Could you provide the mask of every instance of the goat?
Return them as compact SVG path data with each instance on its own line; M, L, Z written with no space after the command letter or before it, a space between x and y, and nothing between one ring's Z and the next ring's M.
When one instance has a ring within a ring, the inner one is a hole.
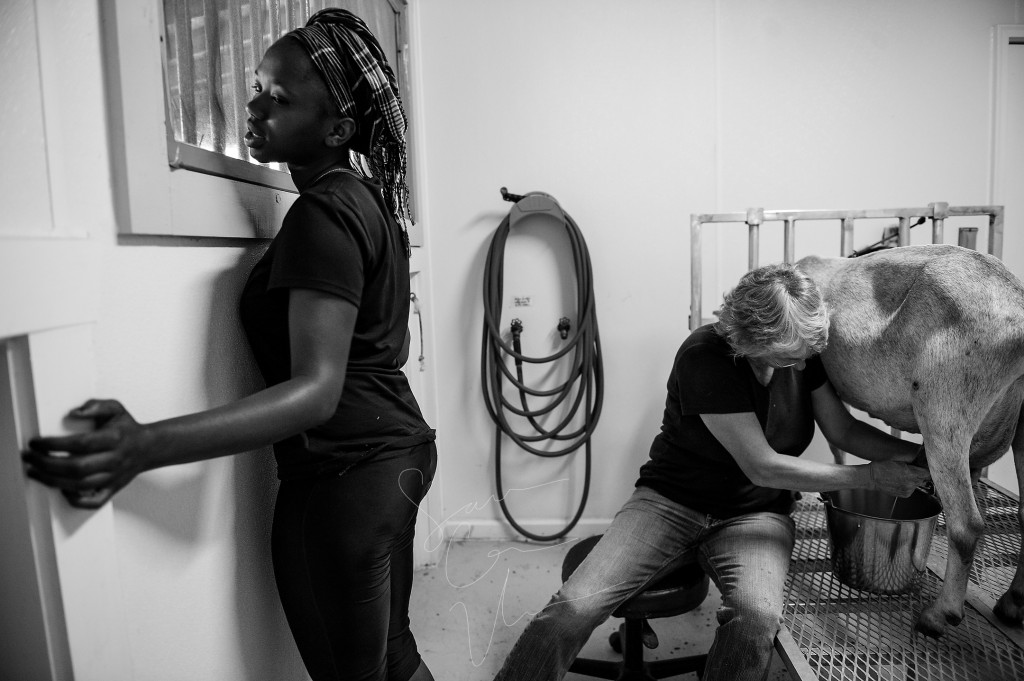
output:
M1024 286L997 258L949 244L895 248L852 259L808 256L796 265L816 282L829 306L831 317L830 337L821 361L841 400L905 432L922 433L928 468L945 513L949 545L944 581L938 597L920 612L915 626L920 632L936 638L962 620L968 576L984 523L971 487L981 471L1012 447L1019 486L1024 490ZM1024 547L1013 580L993 610L1002 621L1019 626L1024 622ZM1018 507L1018 521L1024 529L1024 505Z

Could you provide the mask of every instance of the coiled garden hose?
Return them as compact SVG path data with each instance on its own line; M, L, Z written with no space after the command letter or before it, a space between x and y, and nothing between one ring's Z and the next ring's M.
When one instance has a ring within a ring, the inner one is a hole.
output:
M491 242L485 263L483 293L484 309L481 361L483 395L488 412L495 423L495 474L498 500L505 517L514 529L527 538L539 541L555 540L567 534L581 518L588 497L592 463L591 437L596 427L603 404L603 367L594 296L591 261L583 236L573 219L549 196L536 192L524 196L510 194L502 187L503 198L516 204L499 226ZM560 218L568 235L575 269L577 322L574 333L569 317L559 319L557 329L565 344L561 349L546 357L530 357L522 354L520 338L523 328L519 319L512 320L512 343L507 343L502 339L501 319L505 246L516 216L539 211ZM512 516L505 501L502 483L501 448L503 434L522 449L538 456L550 458L562 457L585 447L585 479L578 510L563 530L551 535L540 535L526 531ZM526 385L523 376L523 363L548 364L559 361L572 361L565 382L546 390L534 389ZM554 427L546 428L537 420L564 404L567 414ZM508 420L506 411L526 419L534 433L517 433ZM518 391L519 405L509 401L502 392L505 379ZM542 441L554 441L567 444L554 450L534 446ZM566 432L583 409L583 424L571 431ZM544 406L531 409L529 397L545 399ZM516 370L514 376L505 362L508 355L514 359Z

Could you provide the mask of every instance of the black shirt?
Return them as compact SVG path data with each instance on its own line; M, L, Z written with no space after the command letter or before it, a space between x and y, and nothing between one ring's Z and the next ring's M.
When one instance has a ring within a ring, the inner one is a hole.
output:
M776 369L768 386L761 385L746 358L736 357L726 341L709 324L694 331L678 349L668 383L668 392L661 431L652 444L649 460L641 469L637 486L647 486L675 502L719 518L725 518L756 511L788 512L792 499L791 492L757 486L750 481L733 457L705 426L699 415L754 412L768 442L777 453L799 456L812 440L815 428L810 394L827 380L819 357L809 358L803 371L794 368Z
M275 239L249 276L241 297L241 318L257 362L269 386L291 378L288 318L288 292L292 287L315 289L343 298L359 307L343 391L334 415L326 422L274 445L280 479L342 470L373 452L432 441L434 434L425 422L401 367L407 358L406 338L410 303L409 265L401 232L384 203L379 186L345 171L329 175L302 192L289 210Z

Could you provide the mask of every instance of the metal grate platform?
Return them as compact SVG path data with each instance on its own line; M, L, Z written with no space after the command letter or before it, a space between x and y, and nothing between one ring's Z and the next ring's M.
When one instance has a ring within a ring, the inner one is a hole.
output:
M1021 538L1017 516L1018 508L1017 501L1007 494L988 483L982 482L974 486L975 497L980 510L985 518L986 529L975 558L970 575L970 583L995 603L1012 579L1016 569L1021 542ZM944 516L940 516L936 534L933 540L932 556L944 566L948 549ZM944 567L938 571L943 574Z
M779 650L794 676L804 681L889 681L946 680L1024 681L1024 630L1007 628L996 620L990 609L1012 579L1021 542L1016 516L1017 501L983 481L974 489L986 520L986 534L979 546L972 571L964 620L937 641L913 631L917 613L939 593L947 549L944 519L940 517L926 573L919 593L884 596L856 590L840 583L832 574L823 502L815 495L805 495L793 513L798 532L787 584L784 630L779 635Z

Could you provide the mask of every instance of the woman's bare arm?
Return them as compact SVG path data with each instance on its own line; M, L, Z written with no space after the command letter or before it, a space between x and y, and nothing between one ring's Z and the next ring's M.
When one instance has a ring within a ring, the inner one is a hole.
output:
M876 489L900 496L908 496L929 478L926 470L891 461L874 462L870 464L849 466L826 463L779 454L768 444L755 414L751 412L726 414L702 414L701 418L712 434L729 452L749 479L757 485L770 488L806 491L826 491L854 488Z
M23 455L30 476L46 484L63 489L73 504L89 508L99 507L139 473L159 467L208 459L263 447L325 422L333 413L341 396L357 310L353 304L330 294L307 289L289 290L289 333L291 349L291 379L239 400L201 412L146 424L138 424L119 402L112 400L91 400L70 413L70 417L95 420L95 431L67 436L33 438L29 451ZM65 451L67 456L52 454Z

